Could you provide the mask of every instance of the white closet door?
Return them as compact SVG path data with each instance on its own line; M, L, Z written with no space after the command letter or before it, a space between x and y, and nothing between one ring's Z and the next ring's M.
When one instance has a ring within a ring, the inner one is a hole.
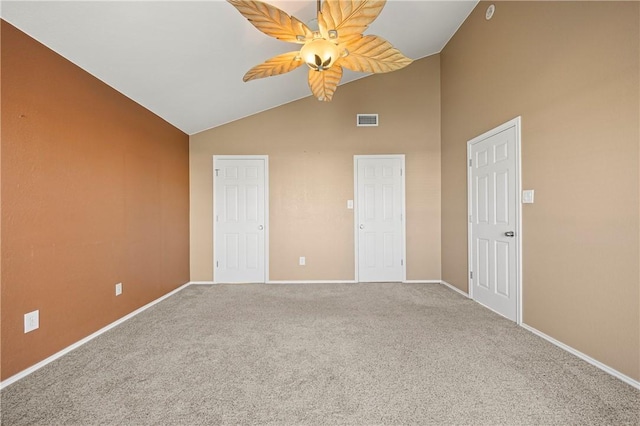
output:
M358 281L363 282L395 282L404 280L404 244L403 221L403 200L404 194L403 181L403 163L402 158L380 156L380 158L369 157L365 158L356 158L356 180L357 220L356 220L358 244Z
M473 299L512 320L517 321L517 270L518 266L517 245L517 197L518 193L517 178L516 130L513 126L470 145L471 173L471 217L472 271Z
M231 283L246 282L261 283L265 281L265 159L229 159L215 158L214 166L214 282Z

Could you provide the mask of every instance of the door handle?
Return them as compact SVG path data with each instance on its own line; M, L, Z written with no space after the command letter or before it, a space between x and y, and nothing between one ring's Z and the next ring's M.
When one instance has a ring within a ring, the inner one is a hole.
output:
M258 228L259 230L263 230L264 228L264 226L263 225L259 225Z
M364 229L364 224L362 224L358 227L361 229Z
M508 231L503 234L507 237L513 237L515 236L515 232L513 231Z

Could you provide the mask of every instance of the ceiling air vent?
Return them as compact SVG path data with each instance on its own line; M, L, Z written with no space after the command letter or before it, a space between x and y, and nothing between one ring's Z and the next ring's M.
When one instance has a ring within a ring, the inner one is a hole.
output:
M378 126L378 114L357 114L357 125L358 127L367 126Z

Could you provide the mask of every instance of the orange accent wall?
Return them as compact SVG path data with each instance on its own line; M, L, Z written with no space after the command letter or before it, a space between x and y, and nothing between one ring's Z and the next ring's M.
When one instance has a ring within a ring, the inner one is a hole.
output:
M2 128L1 157L1 273L1 376L3 380L42 360L181 285L189 280L189 141L187 135L2 20L1 27ZM40 310L40 329L23 334L23 315L36 309ZM123 295L115 297L115 285L123 282Z

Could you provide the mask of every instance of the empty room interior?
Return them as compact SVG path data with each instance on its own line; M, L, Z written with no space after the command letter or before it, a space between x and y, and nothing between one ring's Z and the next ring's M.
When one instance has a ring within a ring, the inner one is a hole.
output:
M1 337L1 424L640 424L640 2L418 1L389 0L360 32L381 36L414 62L362 73L355 65L363 50L352 39L331 68L317 71L300 62L289 73L243 82L243 73L270 57L301 47L265 35L243 16L241 6L252 2L1 2ZM315 17L317 4L325 15L345 5L334 0L299 2L266 1L306 23ZM311 79L332 74L344 67L341 84L319 96ZM375 2L341 0L345 4L375 8Z

